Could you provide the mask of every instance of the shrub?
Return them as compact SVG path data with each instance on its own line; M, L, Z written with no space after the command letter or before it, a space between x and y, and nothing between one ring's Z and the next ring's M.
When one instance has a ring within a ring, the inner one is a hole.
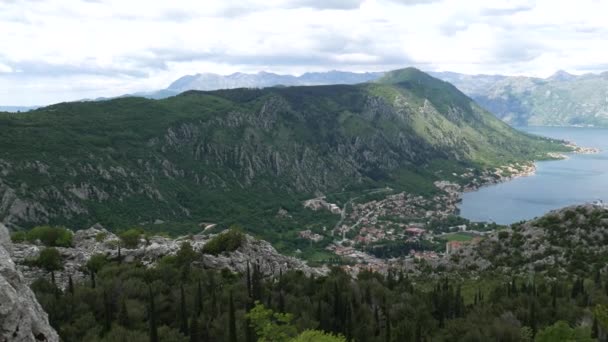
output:
M135 248L138 246L142 232L141 230L136 228L132 228L132 229L127 230L120 233L119 236L121 240L126 248Z
M236 229L232 228L226 232L219 234L206 243L203 247L202 252L208 254L217 255L224 252L230 252L235 250L239 248L242 244L244 240L244 234Z
M105 232L99 232L95 237L96 242L102 242L106 238L108 234Z
M39 226L34 228L26 233L26 237L27 241L34 242L39 239L43 245L50 247L70 247L72 243L73 232L63 227Z
M24 231L18 231L11 234L11 239L13 243L18 243L26 241L27 237L27 233Z
M93 254L89 259L86 264L86 268L90 271L94 273L96 273L103 268L103 266L107 264L107 260L104 254Z
M44 269L50 272L53 271L62 269L62 258L58 250L52 247L48 247L41 251L38 257L35 261L35 265Z

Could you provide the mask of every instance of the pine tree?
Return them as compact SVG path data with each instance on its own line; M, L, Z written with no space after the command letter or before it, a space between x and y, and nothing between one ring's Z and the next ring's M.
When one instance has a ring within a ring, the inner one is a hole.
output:
M184 289L183 284L180 287L180 331L183 335L188 336L188 318L186 305Z
M159 342L158 338L158 334L156 321L156 317L154 301L154 296L153 296L151 287L150 285L148 286L149 292L149 332L150 342Z
M234 306L233 295L232 291L230 292L229 301L229 342L237 342L236 329L235 307Z

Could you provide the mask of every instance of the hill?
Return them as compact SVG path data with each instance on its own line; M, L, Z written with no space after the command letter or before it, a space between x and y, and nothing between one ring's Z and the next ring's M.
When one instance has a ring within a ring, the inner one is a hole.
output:
M516 126L530 125L541 126L595 126L604 127L608 126L608 102L605 97L608 90L608 73L596 74L573 75L563 71L559 71L546 79L520 76L482 75L466 75L448 72L442 73L431 73L436 77L452 83L482 106L504 121Z
M468 245L452 255L452 262L460 268L479 270L493 269L508 274L546 274L550 276L590 276L604 269L608 254L606 246L608 239L608 211L604 206L588 204L588 205L573 206L553 211L536 219L511 225L509 229L495 232L477 244Z
M121 98L106 101L63 103L20 114L0 113L0 214L7 226L26 227L42 223L61 224L76 228L99 222L113 228L146 225L169 230L195 229L200 222L217 223L220 227L238 223L274 242L291 240L299 227L321 227L335 224L339 217L330 213L315 212L303 208L301 201L324 194L362 191L382 187L419 194L438 193L432 182L473 169L478 170L518 161L545 158L547 151L566 150L559 142L531 136L515 131L483 109L451 85L414 69L405 69L389 73L375 84L225 90L208 92L190 91L168 99Z

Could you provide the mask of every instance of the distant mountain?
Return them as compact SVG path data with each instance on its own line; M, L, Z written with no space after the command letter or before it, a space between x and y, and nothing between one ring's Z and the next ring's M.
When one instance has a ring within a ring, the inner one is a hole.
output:
M595 126L608 127L608 72L597 74L573 75L563 71L559 71L546 79L518 76L482 75L467 75L449 72L436 72L430 74L453 84L485 108L507 123L517 126L534 125L563 126Z
M166 90L178 93L189 90L211 90L241 88L262 88L274 86L322 85L337 84L354 84L366 82L379 78L383 73L357 73L337 71L329 71L331 72L311 73L306 73L300 76L287 75L283 75L265 72L260 72L255 74L237 73L225 76L210 73L206 73L186 76L182 77L171 84Z
M0 106L0 112L26 112L40 107L41 106Z
M113 228L129 227L161 219L174 229L181 223L213 222L223 226L238 223L273 242L295 239L294 229L336 216L312 215L303 208L301 201L324 194L364 191L388 186L397 191L430 195L439 191L432 183L453 175L509 163L540 158L549 150L564 149L558 142L518 132L497 119L451 85L415 69L409 68L388 73L375 83L348 85L219 90L210 92L190 91L162 100L152 100L134 97L57 104L18 115L0 113L0 218L12 227L48 223L82 228L98 222ZM288 211L289 221L276 214L281 210Z

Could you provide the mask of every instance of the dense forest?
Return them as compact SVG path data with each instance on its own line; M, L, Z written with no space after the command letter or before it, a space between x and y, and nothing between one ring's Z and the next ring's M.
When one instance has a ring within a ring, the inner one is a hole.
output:
M324 277L308 276L301 272L286 271L275 277L264 276L253 259L245 274L202 269L192 262L197 256L188 243L184 243L176 255L164 257L155 267L147 268L141 264L107 260L101 255L93 256L86 267L90 278L79 282L71 281L64 290L55 285L52 272L35 282L32 287L54 326L65 341L384 341L546 341L564 340L589 341L602 335L608 321L608 283L599 269L587 276L574 279L536 276L512 277L488 272L469 277L453 274L439 275L433 278L394 271L384 275L364 271L354 278L337 268Z

